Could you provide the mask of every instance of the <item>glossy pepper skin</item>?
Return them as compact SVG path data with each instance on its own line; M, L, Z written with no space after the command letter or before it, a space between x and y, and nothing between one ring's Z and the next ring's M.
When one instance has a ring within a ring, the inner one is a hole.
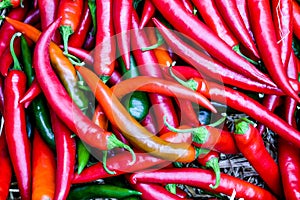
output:
M145 1L142 13L140 22L139 27L140 29L144 28L154 15L155 13L155 9L156 11L155 7L151 1L152 0L145 0Z
M300 24L300 6L299 6L297 1L295 0L293 0L292 2L293 12L292 10L293 16L292 15L293 19L293 32L299 40L300 36L300 28L299 30Z
M129 180L131 184L140 183L169 183L184 184L196 187L215 193L222 193L230 196L234 188L236 191L236 198L243 198L251 200L275 200L276 198L268 191L257 186L242 180L226 174L221 173L221 178L219 187L216 189L212 189L208 186L215 183L215 176L212 171L198 168L175 168L171 169L162 169L154 171L148 172L143 172L132 174Z

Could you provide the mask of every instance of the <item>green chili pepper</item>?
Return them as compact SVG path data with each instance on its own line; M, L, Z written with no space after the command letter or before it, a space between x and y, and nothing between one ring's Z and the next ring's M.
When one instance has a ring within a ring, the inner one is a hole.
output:
M51 123L50 116L47 104L45 102L45 98L41 93L39 96L34 99L31 103L29 107L29 110L32 114L33 118L33 122L44 141L51 147L51 149L55 150L55 145L54 134L51 127ZM22 36L21 37L21 50L23 61L24 71L27 77L27 86L30 86L33 81L35 76L34 71L32 67L32 57L30 48L27 43L26 39Z
M149 109L149 100L147 94L143 92L139 91L136 91L126 96L122 99L122 102L128 111L135 119L139 121L143 120L148 113ZM121 68L123 75L123 79L126 79L134 77L139 76L139 72L134 59L132 55L130 55L130 70L127 70L124 63L122 59L118 59L119 62L121 66Z
M81 140L77 140L77 155L78 165L77 172L79 175L86 166L88 162L90 157L90 153L89 152Z
M136 195L141 195L141 193L135 190L133 190L116 186L104 184L93 184L89 185L86 185L74 188L69 192L68 200L85 200L95 198L116 198L118 199Z

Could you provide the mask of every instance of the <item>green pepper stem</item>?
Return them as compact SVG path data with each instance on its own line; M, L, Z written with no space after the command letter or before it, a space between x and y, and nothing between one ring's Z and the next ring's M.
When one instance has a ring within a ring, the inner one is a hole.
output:
M14 41L16 37L19 37L23 34L19 32L18 32L16 33L12 36L12 37L10 41L10 49L11 55L13 59L13 62L14 64L12 69L18 70L22 70L20 64L20 63L15 53L14 48Z
M198 87L198 83L193 79L188 79L190 80L185 81L181 79L173 73L172 69L173 65L169 65L169 72L172 77L179 83L184 86L193 90L196 91Z
M241 46L238 44L232 48L235 52L241 56L249 62L255 65L259 65L257 64L259 63L251 59L246 56L241 52L239 47Z
M69 52L63 52L63 53L70 61L73 65L83 66L86 64L80 60L80 59L73 55L68 53Z
M101 76L100 79L104 82L102 83L107 83L107 82L110 78L110 76Z
M95 35L97 27L96 24L96 4L95 0L88 0L88 6L91 14L93 27L92 35Z
M176 194L176 184L175 184L169 183L171 184L166 184L165 188L171 193L174 194Z
M212 168L216 176L216 178L215 185L210 184L209 187L212 189L217 189L215 188L219 187L220 183L220 172L219 159L215 157L213 158L212 158L206 163L206 167L211 168Z
M146 47L142 47L141 50L144 51L152 50L157 48L163 44L164 42L164 40L162 36L161 37L161 33L160 35L156 29L155 32L156 30L156 35L158 39L157 38L157 43L154 44L150 46Z
M116 174L116 172L114 171L109 170L107 167L107 156L108 152L107 151L103 151L103 155L102 162L104 170L109 174Z
M13 6L11 3L11 0L4 0L0 2L0 9L3 9Z
M237 134L245 134L249 129L249 124L255 125L255 123L247 118L242 118L235 121L235 129L234 133Z
M68 54L68 42L70 35L72 35L74 32L74 30L72 30L72 27L68 25L63 25L62 27L61 25L59 29L62 36L64 47L64 53L67 54Z

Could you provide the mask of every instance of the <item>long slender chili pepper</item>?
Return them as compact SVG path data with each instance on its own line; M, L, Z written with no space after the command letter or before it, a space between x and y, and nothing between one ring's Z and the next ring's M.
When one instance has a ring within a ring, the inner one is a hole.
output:
M145 0L142 13L139 26L140 29L144 28L154 15L155 14L155 10L156 10L154 5L153 4L151 0Z
M27 24L35 25L39 23L41 15L40 14L40 10L38 9L32 9L34 10L30 10L27 14L23 22Z
M252 39L250 34L247 29L239 12L237 7L236 0L220 1L216 1L214 0L219 12L220 12L224 20L234 35L247 49L251 51L253 55L257 58L260 58L259 53L257 49L253 40Z
M292 15L293 19L293 32L297 37L299 40L300 36L300 28L299 30L300 24L300 5L296 2L298 1L294 0L292 1L293 11L292 10L293 17Z
M200 44L205 50L215 58L222 62L227 66L238 72L239 72L246 76L254 79L274 86L274 84L267 76L263 74L247 61L235 52L224 42L209 29L206 25L196 18L195 18L193 14L186 12L184 8L181 4L179 0L152 0L153 3L160 12L170 24L174 26L177 30L190 37ZM195 27L199 27L196 30Z
M85 0L81 18L80 23L74 33L70 36L69 41L69 46L76 47L82 47L84 43L86 37L88 33L90 27L92 23L91 13L88 6L88 2L86 1Z
M293 18L292 20L293 13L292 0L274 0L276 1L272 1L272 10L273 18L276 34L277 40L277 44L279 44L279 47L281 59L284 67L288 66L289 59L291 55L292 50L293 30Z
M264 145L263 140L257 129L253 126L252 122L246 121L242 119L235 122L235 131L234 138L236 142L237 147L254 168L260 176L273 192L279 196L283 195L282 194L281 182L279 168L277 164L268 152ZM263 160L263 163L259 162Z
M77 162L78 160L77 171L79 175L86 166L87 166L90 156L90 154L84 143L80 140L77 140L76 146L77 152Z
M67 49L68 45L68 41L71 34L72 35L77 28L80 22L80 20L83 8L83 0L60 0L58 9L57 13L57 17L61 17L62 15L62 18L60 26L60 31L62 36L64 47L64 53L68 53Z
M285 93L289 96L300 102L300 99L289 83L287 74L283 65L277 43L274 24L273 24L270 6L268 2L264 1L248 0L249 11L251 19L251 24L253 28L254 37L255 37L261 57L272 79L278 86Z
M5 79L4 98L4 116L5 122L4 126L9 153L11 159L15 174L17 179L18 185L22 199L31 199L31 147L28 136L27 137L26 124L25 109L23 105L19 103L20 97L24 95L26 87L26 77L25 73L21 71L20 65L14 53L13 46L13 42L15 37L20 36L20 33L16 33L11 40L10 46L14 60L14 65L12 69L8 73Z
M116 33L120 56L121 56L124 62L126 69L129 70L130 68L130 34L133 5L133 0L119 0L113 2L113 13L115 33Z
M97 8L96 10L97 22L96 37L96 41L94 53L94 71L99 75L104 76L111 76L114 70L116 57L116 40L114 36L115 34L114 26L113 21L113 0L107 0L103 1L101 0L96 0L96 4Z
M3 9L11 7L13 8L20 7L18 6L24 7L22 4L22 0L4 0L0 2L0 9Z
M57 164L56 177L55 190L54 199L66 199L70 189L71 185L71 181L74 173L75 163L76 150L76 145L75 138L71 138L71 132L62 122L56 115L55 113L51 111L51 118L52 126L55 136L56 147L57 157Z
M38 95L31 103L30 110L34 117L33 119L36 128L43 139L54 151L55 149L55 145L54 134L51 127L50 115L49 113L47 104L45 102L45 98L41 93L39 97ZM22 35L21 40L21 50L23 61L24 71L27 76L27 86L31 85L34 80L35 80L35 75L32 66L32 58L31 51L24 37Z
M0 78L0 111L3 116L4 108L4 78Z
M160 22L156 19L153 19L154 22L158 28L158 29L163 36L166 41L170 46L173 50L178 55L193 66L200 72L218 81L222 81L223 82L240 88L257 92L259 91L263 93L270 93L272 94L277 93L278 89L274 88L273 86L269 86L266 84L262 84L247 77L241 74L229 69L221 63L216 60L214 60L210 57L188 45L174 33L168 29Z
M248 31L251 36L251 37L254 41L254 38L250 25L249 10L248 12L247 0L235 0L236 2L237 7L239 12Z
M174 144L166 142L155 136L146 129L139 124L126 110L119 101L114 94L93 72L86 68L77 66L76 68L83 77L93 92L95 90L95 96L98 101L102 107L108 118L113 125L118 127L124 135L134 146L143 150L151 154L167 160L177 160L183 162L187 162L191 161L195 159L195 151L190 144L184 143L178 144Z
M0 136L0 163L1 161L0 174L1 177L0 182L0 198L3 199L7 199L11 182L12 174L12 167L8 151L7 146L4 129L3 129Z
M26 109L30 104L38 95L42 93L41 89L39 85L39 84L36 79L34 79L29 87L26 91L23 97L21 98L20 103L24 103Z
M37 130L35 129L34 133L34 137L32 147L32 200L45 199L53 199L55 190L55 180L56 166L54 154L44 141L42 139Z
M194 12L196 12L193 4L191 0L182 0L182 2L187 11L195 15L196 13Z
M131 151L130 147L121 143L116 138L113 134L102 129L95 124L85 115L82 112L77 106L75 106L73 101L67 93L52 69L50 65L49 58L49 52L46 50L49 48L50 38L54 32L56 27L60 24L59 18L49 27L48 31L44 32L39 39L36 45L34 53L33 62L33 66L36 71L36 77L47 100L50 106L57 115L66 125L70 130L76 134L85 142L90 145L99 149L104 150L111 149L117 147L122 147L127 149ZM57 99L60 99L60 104L57 103ZM53 88L57 88L54 91Z
M149 131L154 134L157 134L158 132L158 128L156 122L154 113L152 109L150 109L148 113L142 121L140 122L142 126L143 126Z
M227 44L232 48L233 48L238 45L239 42L235 36L232 32L232 27L230 30L228 26L228 25L224 20L224 19L221 15L214 0L203 0L201 1L193 0L193 2L204 21L206 25L218 35L218 37L222 39Z
M212 189L208 186L215 183L215 174L211 171L198 168L175 168L173 169L163 169L151 172L143 172L132 174L129 179L131 183L171 183L184 184L197 187L215 193L222 193L230 196L235 189L236 193L236 198L243 198L251 200L268 200L275 200L276 198L268 191L257 186L242 180L226 174L221 173L220 186L216 189Z

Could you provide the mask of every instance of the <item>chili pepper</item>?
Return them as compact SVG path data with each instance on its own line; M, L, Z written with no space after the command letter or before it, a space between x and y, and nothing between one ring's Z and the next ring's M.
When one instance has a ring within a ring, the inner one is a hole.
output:
M155 119L154 113L152 109L150 109L144 119L140 122L142 126L143 126L150 132L155 135L159 132L158 131L157 125Z
M219 159L220 155L218 152L205 149L199 149L200 153L198 157L197 156L197 161L203 166L209 168L211 168L214 172L216 177L216 181L214 185L210 185L210 186L212 189L216 189L219 186L220 182L220 172Z
M0 171L1 180L0 181L0 198L3 199L7 199L11 182L12 174L12 167L8 151L7 146L4 129L3 128L0 137L0 160L1 164Z
M92 28L93 26L91 34L94 35L95 35L96 29L97 29L96 22L97 24L96 19L96 0L88 0L88 6L90 11L92 22Z
M46 31L42 34L37 43L35 48L33 60L33 66L36 72L36 77L45 96L50 106L57 115L66 125L69 129L77 135L85 142L91 146L95 147L99 149L104 150L111 149L117 147L122 147L132 152L131 148L130 147L119 142L113 134L102 129L95 124L85 115L82 112L78 107L74 105L74 101L69 96L52 69L49 60L49 53L47 50L49 46L51 34L54 33L55 29L60 22L60 18L49 27L48 31ZM59 99L61 103L57 104L57 99ZM134 160L134 154L132 153L133 157ZM57 88L54 91L53 88Z
M54 134L52 130L51 125L50 117L47 104L45 102L45 97L41 94L35 98L31 103L30 110L34 117L34 123L36 128L45 142L54 150L55 149L55 145ZM32 56L31 51L24 37L21 37L21 50L23 61L24 71L27 77L27 86L30 86L33 82L35 79L36 81L34 71L32 67ZM21 99L20 102L21 104Z
M200 45L210 54L215 58L222 62L227 66L236 71L241 73L245 76L249 77L267 84L274 85L266 75L262 73L258 70L251 64L235 52L224 42L216 35L203 23L199 19L195 18L193 14L187 12L181 4L179 0L152 0L153 3L160 12L169 23L176 29L182 33L188 36Z
M149 92L162 94L166 96L171 96L184 99L189 100L202 106L212 111L212 112L216 112L215 108L211 104L210 102L199 93L195 93L195 92L180 85L175 82L153 77L147 76L139 76L128 79L124 80L111 88L113 93L116 97L120 98L124 96L130 92L138 90L139 91ZM87 72L81 72L84 73L89 73ZM167 113L166 115L169 117Z
M248 31L238 10L237 3L236 5L236 0L231 0L227 1L219 1L215 3L218 10L222 16L222 17L234 35L247 49L251 51L253 55L257 58L260 58L259 53L256 47L254 42L251 37L251 36Z
M89 9L88 2L86 1L84 1L84 5L82 14L79 25L78 26L74 33L70 36L69 41L69 46L76 47L82 47L84 43L86 37L88 33L90 27L92 23L91 13Z
M32 200L45 199L53 199L55 190L55 178L56 166L54 154L44 141L42 139L37 130L35 129L34 133L34 137L32 146Z
M0 78L0 111L3 116L4 108L4 92L3 94L4 90L4 82L3 78Z
M9 42L12 36L16 31L13 26L9 23L4 21L2 25L1 24L0 35L0 39L1 37L0 44L0 55L1 57L7 47L8 49L9 47ZM21 21L25 18L28 8L28 4L27 0L25 0L23 1L24 5L24 8L19 7L11 10L8 14L7 17L17 20Z
M88 150L85 146L85 145L81 140L77 140L77 146L76 144L77 154L77 159L78 163L77 170L78 174L80 174L84 168L85 168L88 163L90 156L90 154Z
M95 109L92 119L92 121L100 127L106 130L108 127L108 119L107 119L103 110L101 106L98 104Z
M262 199L267 200L276 199L270 192L257 186L232 176L222 173L221 172L220 186L216 189L212 189L208 186L215 183L215 176L212 171L198 168L174 168L172 169L162 169L154 171L148 172L143 172L132 174L129 179L132 184L139 183L170 183L183 184L198 187L205 190L215 193L222 193L230 196L233 190L237 191L236 192L236 198L241 198L257 200Z
M20 103L24 103L25 107L26 109L32 101L40 94L42 93L41 89L39 85L39 84L36 79L34 79L29 87L26 91L23 97L21 98Z
M93 56L93 54L83 49L78 48L69 46L68 49L69 53L70 53L75 56L77 57L81 60L83 60L86 65L91 66L93 65L94 61L92 54Z
M248 12L247 0L235 0L236 2L237 7L240 14L246 27L248 31L251 36L252 40L254 40L254 38L250 25L249 10Z
M109 120L114 126L118 127L125 137L133 145L137 148L139 148L151 154L167 160L177 160L183 162L187 162L191 161L195 159L195 151L192 146L186 143L176 144L169 143L155 136L137 122L126 110L118 100L114 94L93 72L86 68L82 67L76 66L76 68L83 77L93 92L95 90L95 96L98 102L102 107ZM126 80L132 80L132 78Z
M192 4L191 0L182 0L182 2L187 11L195 15L196 13L193 3Z
M23 22L27 24L29 24L33 25L39 23L40 19L40 10L38 9L32 9L34 10L30 10L27 14Z
M37 0L38 10L40 10L40 13L41 29L44 30L54 21L57 15L58 9L57 9L59 5L59 0ZM55 43L59 44L61 39L59 33L55 33L54 37L52 38Z
M289 96L300 102L300 99L289 83L287 75L282 63L280 54L277 43L274 25L272 19L272 17L269 2L263 1L262 2L253 0L249 0L248 3L249 8L249 12L251 19L251 25L253 29L254 36L263 62L269 73L272 79L278 86L285 93ZM271 57L268 55L272 55Z
M21 6L23 8L24 6L22 5L23 1L21 0L4 0L0 2L0 9L3 9L11 7L14 8Z
M286 68L288 64L290 56L291 56L293 35L293 26L292 13L293 9L292 4L292 0L277 0L272 2L272 11L275 30L277 41L278 46L279 44L279 50L281 59L284 67Z
M143 9L140 21L139 28L142 29L143 29L154 15L155 13L155 8L151 0L145 0L143 7Z
M141 198L146 200L155 199L174 200L181 200L183 199L177 196L178 195L173 194L166 189L162 186L158 184L150 183L138 183L134 184L131 184L132 187L138 191L142 193Z
M139 19L137 14L134 9L132 12L132 23L131 38L131 43L133 51L132 52L136 61L139 66L148 66L146 67L139 67L139 71L141 75L159 77L163 77L161 68L157 64L158 62L153 51L141 51L141 48L150 46L147 36L144 30L139 30ZM166 114L168 115L168 122L174 126L178 126L178 119L173 103L171 99L161 95L153 94L149 94L149 98L152 105L157 105L153 107L156 121L157 121L157 127L159 127L159 133L163 133L168 131L164 125L162 119L163 115Z
M299 31L300 23L300 7L296 1L297 0L293 0L292 2L293 10L292 12L293 16L292 14L293 21L292 19L293 23L293 32L299 40L300 36L300 29Z
M82 200L86 199L87 200L93 198L118 198L116 199L124 198L130 196L136 195L140 196L142 193L137 191L112 185L104 184L88 184L90 185L78 186L71 190L69 194L67 199L74 200Z
M200 72L204 73L205 75L210 77L214 79L243 89L250 90L257 92L259 91L263 93L269 93L273 94L278 92L276 92L277 89L272 86L268 86L267 84L262 84L247 77L241 74L229 69L221 63L213 59L188 45L182 40L174 33L173 33L160 23L158 20L154 19L154 22L158 28L158 29L163 36L166 41L171 47L174 51L176 53L187 62L196 68Z
M113 0L100 1L102 0L97 0L96 3L97 8L96 11L97 20L96 39L95 49L94 56L94 70L98 75L105 76L102 78L108 78L113 73L115 65L116 55L116 40L114 36L115 35L113 17ZM118 12L122 12L119 9ZM126 19L123 20L126 21Z
M75 161L76 151L76 147L75 138L71 137L72 133L62 122L53 111L50 112L51 118L52 126L55 136L56 147L57 157L57 166L55 184L55 190L54 199L66 199L70 189L71 185L72 178L74 173Z
M283 195L282 194L281 182L279 169L277 164L265 148L263 140L258 131L253 125L252 122L244 119L242 119L235 122L235 131L234 138L236 142L237 147L253 167L255 170L269 187L273 192L279 196ZM260 162L263 160L263 163Z
M83 46L83 49L89 50L93 50L94 49L96 45L95 46L96 42L96 38L94 34L93 34L95 31L93 27L92 27L87 36L85 42Z
M10 46L12 54L14 61L14 65L12 69L8 73L5 79L4 98L4 116L5 122L4 126L9 153L18 184L20 190L21 198L25 200L27 199L31 199L31 147L28 136L27 137L26 124L25 109L23 105L19 103L20 97L25 93L26 85L26 77L25 73L21 71L21 68L19 62L14 54L13 43L15 37L20 36L20 33L16 33L11 40Z
M124 62L126 69L129 70L130 68L130 33L132 17L133 4L133 0L120 0L118 1L114 1L113 4L113 15L114 21L113 26L114 24L115 33L117 36L116 40L118 44L120 56L121 56Z
M115 70L110 77L110 80L109 78L108 82L110 85L114 85L120 82L121 80L122 82L122 77L120 73L116 70Z
M79 25L82 12L83 8L83 0L60 0L57 12L57 17L63 16L62 17L62 18L60 26L60 33L61 33L64 46L64 53L68 54L67 46L68 48L68 42L70 35L72 35Z

